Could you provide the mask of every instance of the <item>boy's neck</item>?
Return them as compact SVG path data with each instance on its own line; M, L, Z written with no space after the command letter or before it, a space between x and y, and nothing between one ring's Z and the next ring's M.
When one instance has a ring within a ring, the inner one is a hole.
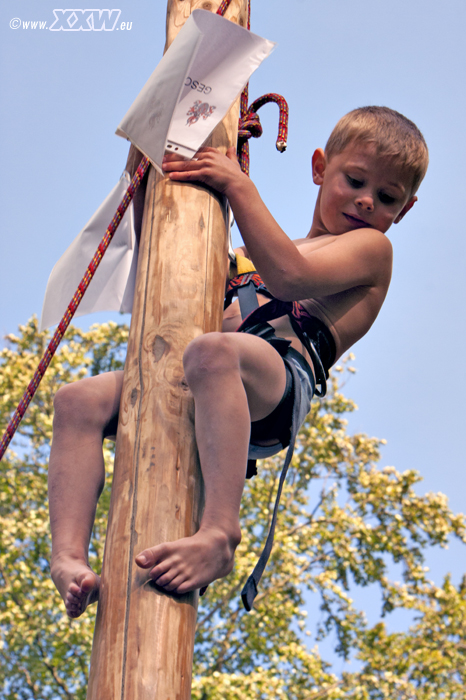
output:
M319 187L319 190L314 210L313 219L309 233L307 234L307 238L314 238L325 235L331 235L324 225L321 218L320 213L320 209L321 191Z

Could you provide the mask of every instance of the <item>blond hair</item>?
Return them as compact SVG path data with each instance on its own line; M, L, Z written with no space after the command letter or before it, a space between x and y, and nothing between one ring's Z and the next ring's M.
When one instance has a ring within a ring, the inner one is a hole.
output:
M353 110L340 119L331 134L325 148L325 152L329 160L334 155L341 153L351 142L358 142L375 143L378 155L393 159L406 173L411 180L411 195L415 193L426 173L429 161L427 145L421 132L414 123L396 111L386 107L370 106Z

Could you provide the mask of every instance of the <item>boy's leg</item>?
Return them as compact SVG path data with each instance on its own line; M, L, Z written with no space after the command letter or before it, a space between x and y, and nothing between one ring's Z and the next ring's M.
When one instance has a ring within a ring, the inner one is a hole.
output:
M113 372L79 381L63 387L57 393L54 403L55 409L53 435L49 467L49 503L52 538L52 551L51 572L54 582L63 598L69 617L78 617L88 604L97 599L100 579L88 566L88 549L95 515L96 505L104 484L105 475L102 448L103 432L105 427L118 412L122 385L123 372Z
M233 566L234 552L240 540L239 511L246 470L251 421L259 420L271 413L281 400L286 384L286 372L282 358L266 341L253 335L240 333L209 333L198 338L188 346L184 359L185 376L195 399L195 426L197 443L205 486L205 507L199 531L193 536L147 549L135 558L139 566L150 569L152 579L168 590L181 594L207 585L214 580L228 574Z

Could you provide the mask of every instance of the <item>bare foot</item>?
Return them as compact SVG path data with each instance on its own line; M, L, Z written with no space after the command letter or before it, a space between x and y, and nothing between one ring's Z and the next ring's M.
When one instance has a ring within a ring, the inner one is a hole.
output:
M151 569L150 574L152 580L159 586L170 592L181 595L197 589L205 588L213 581L229 574L233 567L235 550L240 540L240 535L233 537L229 536L222 530L210 528L201 528L195 535L172 542L164 543L145 550L136 557L136 562L141 568Z
M84 612L87 606L98 600L100 581L100 577L92 571L85 561L78 560L71 557L62 557L52 562L51 567L51 576L53 581L64 601L67 613L70 618L77 618Z

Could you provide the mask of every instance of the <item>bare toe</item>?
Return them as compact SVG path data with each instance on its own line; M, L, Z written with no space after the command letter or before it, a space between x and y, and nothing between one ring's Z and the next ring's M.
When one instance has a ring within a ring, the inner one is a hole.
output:
M211 528L202 528L195 535L172 542L165 543L145 550L136 557L136 563L142 568L147 569L151 567L150 576L155 583L168 591L180 594L184 594L197 589L206 589L211 582L228 574L233 567L235 549L240 539L240 535L230 536L223 531Z
M85 610L88 606L98 600L100 581L100 577L91 570L87 563L70 557L62 557L53 562L51 568L52 578L64 601L66 610L69 617L74 618L79 617Z

